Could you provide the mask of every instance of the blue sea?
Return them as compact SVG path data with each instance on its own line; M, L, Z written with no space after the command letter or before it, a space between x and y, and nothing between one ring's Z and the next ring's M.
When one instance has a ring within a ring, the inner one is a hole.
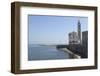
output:
M36 60L49 60L62 59L69 59L71 56L69 53L64 51L60 50L57 49L56 46L40 45L34 45L32 44L28 46L28 59L29 61Z

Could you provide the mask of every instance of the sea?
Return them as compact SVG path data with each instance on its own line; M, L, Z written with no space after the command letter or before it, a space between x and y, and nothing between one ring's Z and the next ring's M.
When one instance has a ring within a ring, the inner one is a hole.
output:
M57 46L45 45L39 45L32 44L28 45L28 59L29 61L36 60L49 60L62 59L70 59L71 58L71 54L69 54L69 53L62 50L59 50L55 47Z

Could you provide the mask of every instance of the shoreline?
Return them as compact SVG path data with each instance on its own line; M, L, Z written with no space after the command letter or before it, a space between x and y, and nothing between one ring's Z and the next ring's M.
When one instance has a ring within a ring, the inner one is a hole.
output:
M69 53L69 54L73 55L73 59L74 58L80 59L82 57L80 56L76 54L75 54L68 49L66 48L59 48L58 50L64 51Z

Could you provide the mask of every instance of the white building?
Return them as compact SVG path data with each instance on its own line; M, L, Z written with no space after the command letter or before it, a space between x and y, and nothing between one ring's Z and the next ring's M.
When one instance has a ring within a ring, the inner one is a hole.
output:
M69 33L69 44L78 44L78 33L76 32L73 32Z

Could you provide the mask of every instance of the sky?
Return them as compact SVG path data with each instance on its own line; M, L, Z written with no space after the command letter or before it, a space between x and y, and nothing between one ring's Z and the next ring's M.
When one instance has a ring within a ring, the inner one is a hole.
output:
M70 16L52 16L48 15L50 16L40 15L28 15L28 43L31 44L68 44L68 36L69 32L76 31L77 33L77 26L78 20L80 20L81 26L81 31L85 31L88 30L88 17L84 17Z

